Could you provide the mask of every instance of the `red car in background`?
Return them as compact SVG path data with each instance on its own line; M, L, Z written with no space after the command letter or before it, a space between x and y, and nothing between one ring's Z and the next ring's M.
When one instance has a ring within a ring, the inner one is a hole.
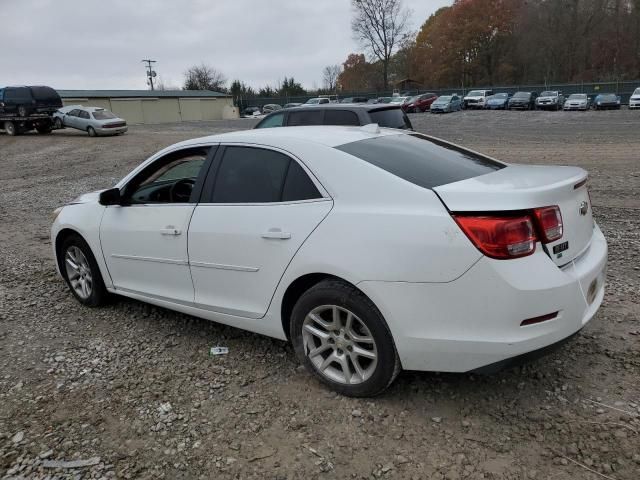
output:
M439 97L434 93L425 93L419 95L413 96L403 103L402 108L406 113L413 113L424 112L430 109L431 104Z

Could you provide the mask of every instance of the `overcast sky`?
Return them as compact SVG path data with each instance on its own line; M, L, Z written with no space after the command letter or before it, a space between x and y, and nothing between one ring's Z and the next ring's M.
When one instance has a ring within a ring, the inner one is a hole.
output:
M342 63L350 52L360 51L350 32L351 9L349 0L182 0L168 1L146 0L0 0L3 20L0 32L0 86L16 84L45 84L61 89L147 89L142 58L157 59L156 69L166 86L182 86L183 73L189 66L203 62L221 70L229 80L238 78L253 86L275 85L285 76L293 76L307 88L322 85L322 67L331 64ZM417 30L427 17L441 6L450 4L452 0L404 0L404 5L412 10L412 29Z

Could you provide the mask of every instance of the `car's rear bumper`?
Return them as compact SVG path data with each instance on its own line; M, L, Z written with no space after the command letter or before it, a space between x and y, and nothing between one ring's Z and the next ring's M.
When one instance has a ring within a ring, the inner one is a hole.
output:
M128 127L124 126L125 127L111 128L96 128L96 131L98 135L103 136L111 135L115 135L127 132L128 131Z
M404 369L458 372L475 370L550 346L572 335L584 327L597 311L604 297L604 282L607 257L607 243L599 229L595 225L590 245L582 255L560 270L539 247L533 255L515 260L495 260L483 257L461 277L448 283L359 282L358 287L373 300L386 318L394 338ZM556 318L521 327L522 320L543 316L558 311ZM592 289L588 302L586 293Z

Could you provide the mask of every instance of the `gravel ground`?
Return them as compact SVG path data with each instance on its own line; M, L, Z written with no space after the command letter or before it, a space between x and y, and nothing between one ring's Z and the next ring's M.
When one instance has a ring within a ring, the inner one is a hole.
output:
M383 397L368 400L344 398L327 391L299 367L288 344L125 299L98 310L80 307L55 273L48 236L51 210L83 192L108 187L154 151L178 141L206 134L252 127L255 119L132 128L126 136L94 139L69 129L46 136L0 137L0 215L3 227L0 231L0 478L233 478L312 479L316 478L489 479L640 479L640 233L640 170L638 129L640 114L624 110L619 112L463 112L440 116L412 115L415 129L451 140L511 162L578 165L588 169L595 214L611 246L607 292L603 306L589 326L561 350L526 366L488 376L405 372ZM216 344L230 347L227 356L208 357L208 349Z

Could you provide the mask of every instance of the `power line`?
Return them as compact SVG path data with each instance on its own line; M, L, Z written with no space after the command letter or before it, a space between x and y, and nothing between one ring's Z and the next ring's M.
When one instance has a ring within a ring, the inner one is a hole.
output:
M156 72L152 69L152 64L157 62L155 60L147 59L143 59L142 62L146 62L147 73L148 83L150 86L150 88L153 92L154 88L153 80L156 76Z

